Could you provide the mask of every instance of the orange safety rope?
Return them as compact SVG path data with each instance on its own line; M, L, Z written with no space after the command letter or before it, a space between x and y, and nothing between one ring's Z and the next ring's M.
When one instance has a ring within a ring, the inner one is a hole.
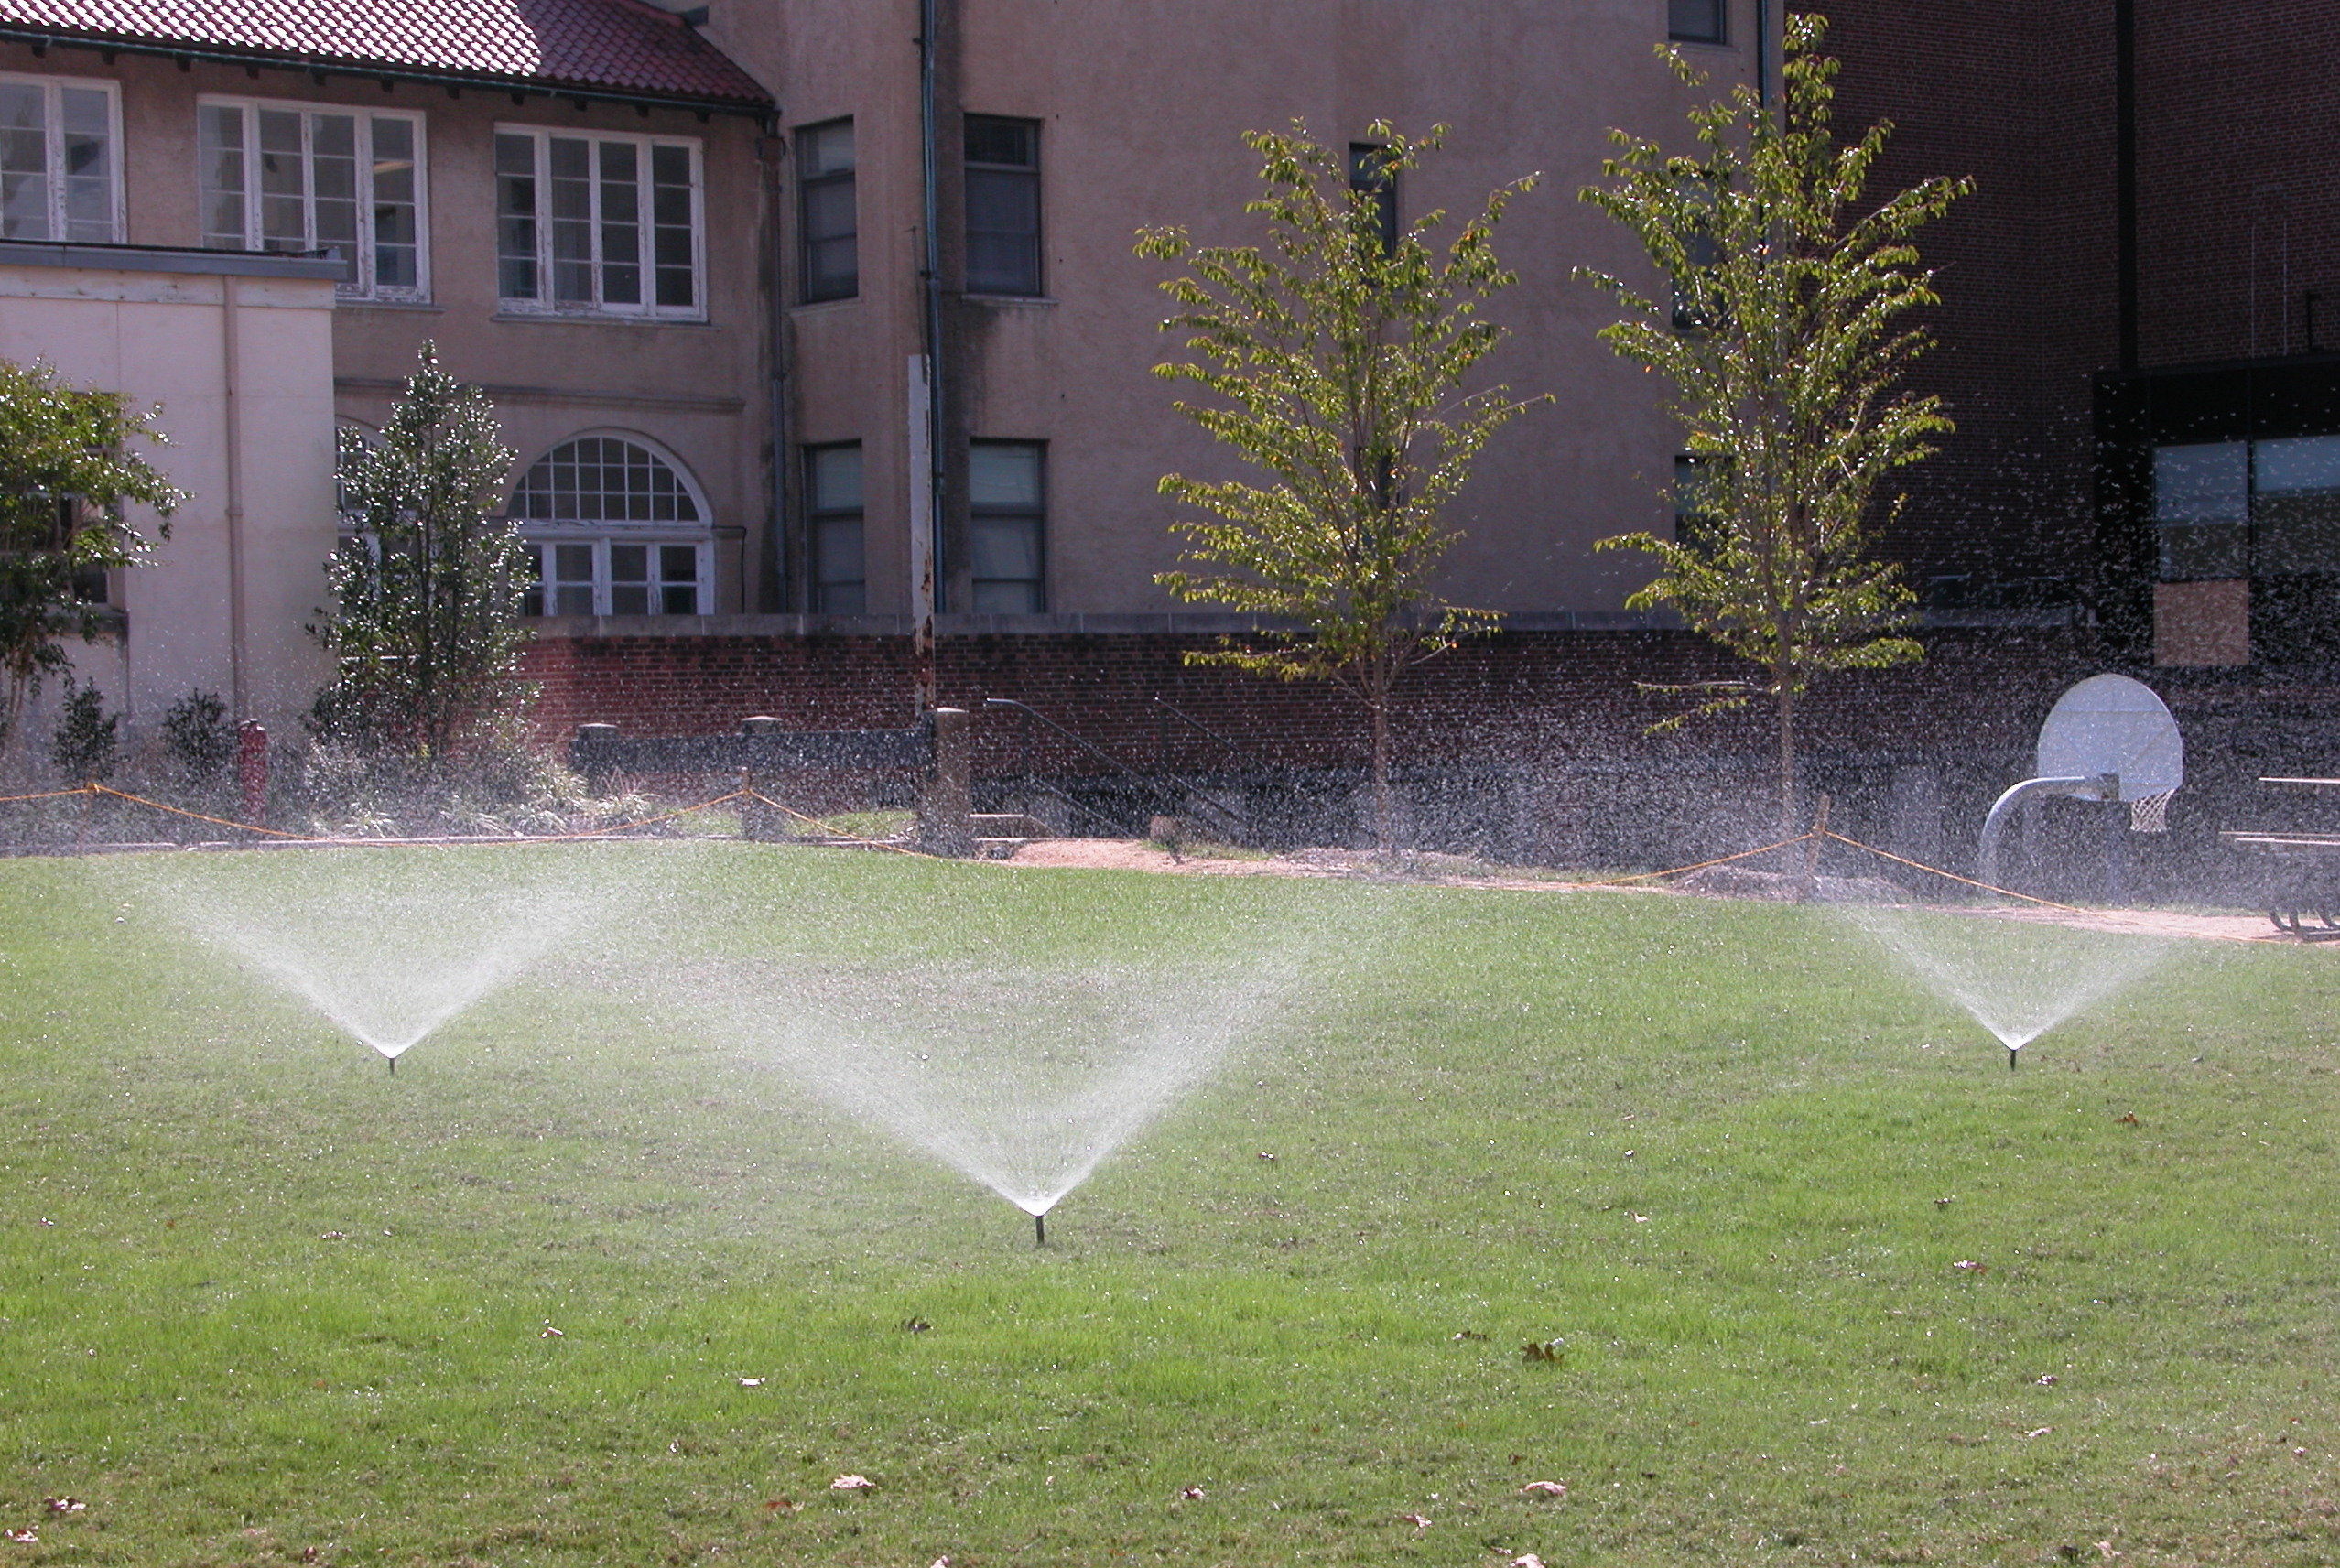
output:
M884 841L871 839L848 833L838 832L827 823L753 790L747 790L742 793L765 805L821 829L827 836L868 848L881 849L915 858L936 858L919 851Z
M128 794L100 784L92 783L77 792L95 795L108 795L163 812L221 827L287 839L311 842L328 841L317 836L282 830L211 816Z
M85 784L72 788L0 797L0 804L25 802L53 798L84 795L92 793L92 786Z
M1830 830L1822 829L1822 836L1898 863L1988 892L2063 912L2093 915L2104 913L2059 903L1992 884L1955 873L1870 846Z
M1625 886L1644 880L1669 877L1771 853L1780 849L1808 841L1822 831L1816 829L1768 846L1687 865L1599 881L1564 883L1567 889L1593 889Z

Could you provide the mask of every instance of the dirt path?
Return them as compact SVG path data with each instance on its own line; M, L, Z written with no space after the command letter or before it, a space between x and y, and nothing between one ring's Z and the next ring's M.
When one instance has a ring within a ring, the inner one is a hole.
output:
M1020 848L1008 863L1018 868L1065 868L1137 871L1166 874L1354 879L1383 876L1366 851L1312 849L1253 858L1190 855L1179 858L1144 840L1082 839L1038 840ZM1915 906L1971 916L2167 938L2300 945L2261 915L2189 913L2160 910L2068 911L2046 908L1920 904ZM1647 884L1594 889L1558 880L1487 873L1482 863L1458 857L1432 855L1411 857L1399 880L1441 885L1548 892L1587 891L1705 896Z

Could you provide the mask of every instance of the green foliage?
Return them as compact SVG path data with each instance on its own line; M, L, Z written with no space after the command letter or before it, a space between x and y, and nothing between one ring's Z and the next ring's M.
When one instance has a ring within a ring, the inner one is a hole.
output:
M50 761L62 775L78 782L102 781L112 777L119 762L119 715L106 713L102 692L94 681L79 684L70 673L64 678L65 697L51 740Z
M1816 672L1888 667L1923 658L1923 647L1902 633L1913 598L1893 565L1875 561L1880 488L1893 473L1933 454L1932 438L1953 428L1937 398L1901 388L1901 374L1931 340L1901 319L1940 299L1910 237L1971 189L1971 181L1934 178L1869 206L1862 191L1891 127L1882 123L1840 147L1830 128L1836 61L1819 54L1825 19L1800 15L1788 21L1783 106L1765 105L1746 87L1690 112L1698 151L1670 156L1653 142L1612 131L1622 152L1603 162L1609 182L1580 194L1631 231L1674 290L1671 299L1649 296L1614 275L1578 271L1632 312L1600 333L1620 355L1665 377L1688 453L1701 461L1697 503L1678 540L1638 533L1600 542L1656 557L1661 575L1628 601L1636 608L1673 607L1695 629L1765 672L1761 683L1730 683L1700 711L1739 706L1761 692L1780 707L1783 821L1794 808L1793 700ZM1671 50L1674 70L1694 87L1705 80Z
M1179 308L1163 330L1184 332L1198 362L1156 365L1155 374L1204 388L1221 401L1175 406L1271 478L1267 484L1165 476L1161 492L1209 515L1177 523L1191 567L1156 579L1183 600L1220 603L1288 626L1188 656L1280 677L1326 679L1361 701L1373 723L1376 840L1389 846L1388 713L1392 687L1405 668L1492 624L1494 615L1446 603L1434 587L1439 561L1459 535L1443 517L1489 438L1526 406L1499 385L1465 393L1461 386L1506 333L1479 315L1479 304L1516 280L1494 254L1493 233L1511 197L1534 188L1533 175L1495 190L1440 254L1432 245L1447 215L1434 210L1386 240L1379 193L1352 188L1346 159L1296 124L1290 133L1248 133L1266 192L1244 207L1270 230L1266 246L1195 247L1183 227L1143 231L1137 253L1194 270L1161 286ZM1444 126L1414 140L1381 122L1371 128L1385 178L1400 179L1442 144Z
M165 754L184 783L200 791L208 791L219 784L236 752L237 737L228 719L226 705L219 694L199 690L191 692L166 710L162 725Z
M60 640L69 635L93 642L108 629L101 596L90 590L104 571L147 565L153 545L125 516L125 506L141 504L166 517L189 498L131 448L142 441L163 447L168 439L155 423L161 410L136 411L122 394L70 386L43 362L27 366L0 359L0 675L6 686L0 704L0 746L11 736L27 698L37 693L44 677L63 675L70 664Z
M520 620L525 561L515 521L494 514L497 495L515 455L503 444L493 406L482 391L439 370L435 345L424 344L419 363L374 441L346 427L341 432L338 470L346 519L361 536L337 554L326 571L338 603L330 617L309 630L337 661L336 679L320 696L309 721L320 737L420 758L439 758L533 697L532 689L514 678L527 633Z

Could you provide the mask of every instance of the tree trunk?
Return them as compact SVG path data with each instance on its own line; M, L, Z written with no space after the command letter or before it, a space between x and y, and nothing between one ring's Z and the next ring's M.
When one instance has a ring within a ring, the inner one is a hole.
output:
M1794 694L1791 677L1780 673L1778 679L1779 734L1779 838L1785 838L1794 836L1800 829L1800 813L1798 809L1797 764L1794 732Z
M1390 736L1387 696L1383 695L1368 699L1371 726L1371 826L1375 850L1385 858L1392 852L1392 806L1390 776Z

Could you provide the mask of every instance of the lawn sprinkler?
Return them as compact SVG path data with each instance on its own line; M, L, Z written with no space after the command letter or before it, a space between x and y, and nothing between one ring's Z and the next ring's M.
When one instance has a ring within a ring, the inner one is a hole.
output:
M1045 1210L1035 1214L1035 1246L1043 1249L1046 1248L1045 1221Z

